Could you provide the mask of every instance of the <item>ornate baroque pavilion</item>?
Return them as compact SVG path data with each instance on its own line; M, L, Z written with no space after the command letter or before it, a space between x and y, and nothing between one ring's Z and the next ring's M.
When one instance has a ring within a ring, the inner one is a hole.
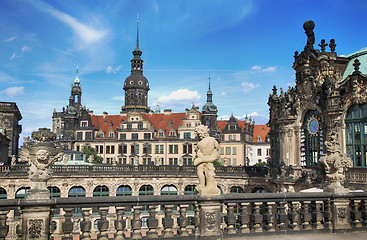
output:
M367 76L363 74L367 73L367 49L363 49L354 53L344 56L338 56L335 50L336 44L333 38L328 44L323 38L318 46L320 50L314 48L315 36L313 31L315 24L311 21L306 21L303 27L307 36L307 42L302 53L295 52L293 68L296 72L296 84L285 91L280 87L280 94L275 86L269 97L270 117L271 164L274 181L282 187L284 191L300 190L306 181L316 184L323 180L323 174L317 171L320 167L318 163L321 157L332 156L337 156L344 159L348 157L352 160L354 169L367 168L367 91ZM331 51L325 50L328 45Z

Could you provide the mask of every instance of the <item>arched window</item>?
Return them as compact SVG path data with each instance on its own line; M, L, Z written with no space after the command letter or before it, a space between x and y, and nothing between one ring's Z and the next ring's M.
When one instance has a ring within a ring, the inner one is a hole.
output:
M184 195L194 195L195 191L195 187L197 186L193 185L187 185L184 190Z
M367 167L366 155L367 141L367 103L362 105L354 105L350 107L347 111L345 119L346 127L346 143L347 153L349 157L353 160L353 167Z
M237 186L233 186L232 188L231 186L230 193L244 193L243 189L241 187Z
M173 185L165 185L161 190L161 195L177 195L177 188Z
M27 191L31 188L29 187L22 187L18 189L15 195L15 199L21 199L26 197L26 195Z
M84 188L81 186L75 186L71 188L68 193L68 197L85 197L86 193Z
M7 199L7 193L5 189L0 187L0 199Z
M109 188L107 186L103 185L104 186L98 186L94 189L93 193L93 197L96 197L109 196Z
M323 140L322 131L320 128L320 113L316 110L309 110L306 114L303 122L301 136L301 165L307 167L316 166L319 159L323 153Z
M116 191L116 196L132 196L132 190L130 186L126 185L122 185L118 187Z
M254 193L267 193L267 192L264 188L260 187L257 187L253 188L251 192Z
M49 186L51 187L47 187L50 192L50 199L58 197L61 197L61 192L59 188L55 186Z
M140 187L139 191L139 195L154 195L154 190L152 186L150 185L142 185L144 186Z

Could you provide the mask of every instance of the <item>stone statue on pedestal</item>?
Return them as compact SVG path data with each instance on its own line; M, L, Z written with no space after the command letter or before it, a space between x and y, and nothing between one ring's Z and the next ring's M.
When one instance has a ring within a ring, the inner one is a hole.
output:
M26 147L22 147L21 155L20 160L30 163L29 174L29 178L31 181L31 189L27 193L27 199L32 200L49 199L49 191L47 188L47 182L51 177L51 165L57 161L61 161L63 156L63 152L61 149L57 149L51 141L56 139L56 135L46 128L40 128L39 131L32 133L32 138L38 142L35 142Z
M209 131L208 127L203 125L196 126L195 132L199 141L196 148L197 157L194 161L194 165L197 166L197 172L199 181L199 185L195 188L201 196L206 195L220 195L220 191L217 186L217 183L215 179L215 170L213 162L218 159L219 153L219 144L214 138L209 136Z

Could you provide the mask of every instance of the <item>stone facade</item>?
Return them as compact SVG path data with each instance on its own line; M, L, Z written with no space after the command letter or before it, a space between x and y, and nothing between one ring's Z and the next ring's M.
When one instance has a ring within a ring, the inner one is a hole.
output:
M0 102L0 132L1 136L0 141L0 148L2 153L0 156L0 162L2 162L6 165L11 164L12 156L18 157L19 140L19 136L22 130L22 126L18 122L23 118L15 102ZM8 149L8 153L5 154L6 149Z
M293 67L296 72L296 83L285 92L281 87L279 94L275 85L269 97L270 115L271 161L272 169L271 173L274 181L278 183L281 191L289 191L298 190L306 185L315 186L324 181L324 175L316 171L321 157L347 159L353 159L355 167L366 167L364 150L360 149L365 137L361 133L366 133L363 122L364 111L360 110L367 106L366 76L359 69L359 59L363 59L367 51L362 51L346 56L338 56L335 50L335 40L331 39L329 45L323 39L319 45L321 50L314 49L315 37L313 30L316 25L311 21L306 21L303 26L307 36L307 43L304 49L300 54L296 51L294 57L295 61ZM327 44L330 48L330 52L325 51ZM350 112L357 108L354 115ZM343 172L343 166L339 164Z

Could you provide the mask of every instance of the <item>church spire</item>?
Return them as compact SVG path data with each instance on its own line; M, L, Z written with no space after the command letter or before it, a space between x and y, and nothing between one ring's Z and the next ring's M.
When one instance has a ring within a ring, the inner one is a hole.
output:
M77 65L76 73L76 77L74 81L74 85L79 85L80 83L80 81L78 77L78 67Z
M142 52L139 47L139 17L137 17L137 32L136 47L133 52L134 58L135 59L140 59L140 57L142 53Z
M207 93L207 102L210 102L211 104L212 100L212 93L210 85L210 74L209 76L209 85Z

